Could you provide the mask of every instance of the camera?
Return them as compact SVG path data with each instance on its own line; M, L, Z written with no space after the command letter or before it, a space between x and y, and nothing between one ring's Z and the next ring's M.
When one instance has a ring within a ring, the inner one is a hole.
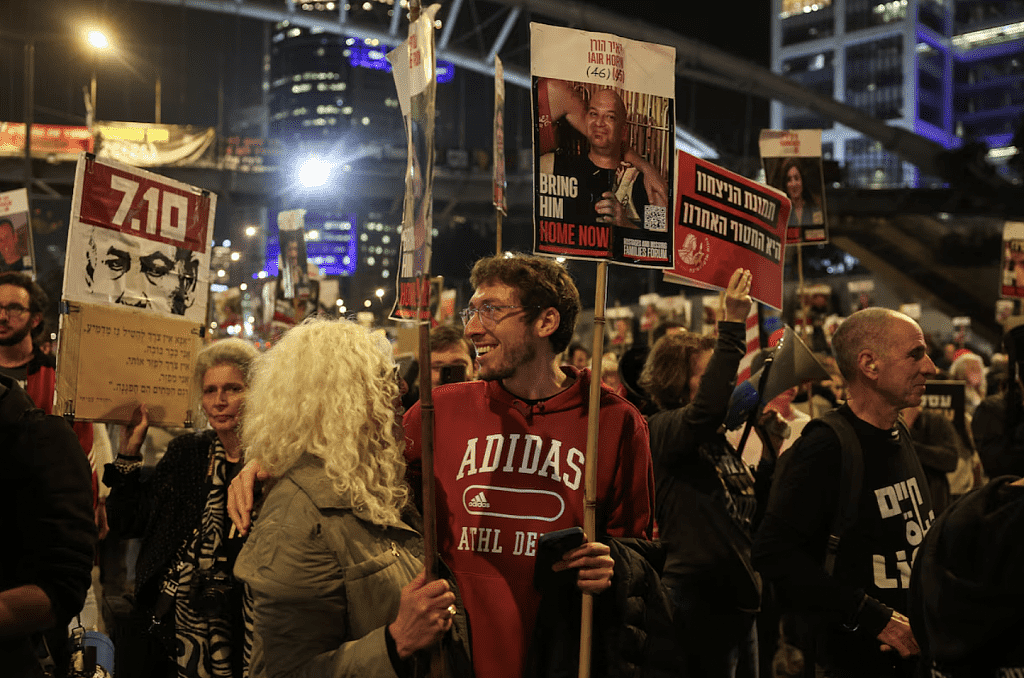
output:
M222 616L229 610L231 595L235 585L233 577L229 574L213 569L198 570L195 574L188 598L190 607L198 614L205 617L215 617Z

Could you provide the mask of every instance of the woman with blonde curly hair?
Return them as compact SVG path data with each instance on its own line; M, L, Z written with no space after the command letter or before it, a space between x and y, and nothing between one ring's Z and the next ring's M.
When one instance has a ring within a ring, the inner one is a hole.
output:
M247 583L255 604L252 676L402 675L414 665L413 654L436 644L453 625L455 596L445 580L423 581L421 536L410 524L409 489L404 480L404 435L400 423L400 388L389 342L346 320L310 319L292 329L255 366L243 435L247 458L275 478L258 513L249 540L238 559L234 574Z

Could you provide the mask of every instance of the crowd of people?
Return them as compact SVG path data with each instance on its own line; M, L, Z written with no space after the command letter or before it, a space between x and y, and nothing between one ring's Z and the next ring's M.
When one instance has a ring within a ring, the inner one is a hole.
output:
M1024 502L1024 400L1017 377L1021 333L1010 332L1003 360L932 349L915 320L883 307L857 311L841 322L821 360L830 379L814 385L797 381L756 407L746 432L727 430L751 301L751 271L735 270L722 297L720 320L704 334L668 322L635 351L592 356L576 332L581 299L568 270L551 258L519 255L485 257L472 267L473 294L461 315L463 326L432 329L430 371L403 370L387 337L344 319L311 318L291 328L262 355L240 338L211 342L198 353L193 378L196 430L174 432L158 460L146 402L117 432L51 415L55 362L35 347L46 297L24 274L0 273L0 427L12 491L4 502L16 530L0 568L0 675L80 675L65 651L68 624L87 600L97 539L136 540L137 548L115 552L132 573L123 591L131 605L107 625L116 649L117 677L382 676L549 676L576 674L582 626L588 632L593 674L705 677L810 676L1009 676L1024 673L1024 613L1019 602ZM922 406L927 384L945 375L965 382L963 421ZM428 449L433 460L433 492L420 492ZM598 436L588 430L590 403L597 392ZM593 535L579 530L589 509L597 512ZM433 420L433 441L422 440L427 413ZM429 411L414 395L431 388ZM436 535L424 533L424 514L436 523ZM107 464L96 453L113 439ZM758 358L771 370L772 350ZM634 379L625 364L643 364ZM590 385L599 364L603 384Z

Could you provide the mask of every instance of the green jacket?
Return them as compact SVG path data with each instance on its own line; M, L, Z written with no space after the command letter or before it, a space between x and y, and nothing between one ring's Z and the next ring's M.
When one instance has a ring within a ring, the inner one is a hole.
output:
M386 648L384 627L397 618L401 589L422 570L422 536L403 521L383 527L372 523L364 513L334 491L319 459L306 454L272 487L235 566L235 576L247 584L254 602L254 633L251 678L287 676L318 678L396 678Z

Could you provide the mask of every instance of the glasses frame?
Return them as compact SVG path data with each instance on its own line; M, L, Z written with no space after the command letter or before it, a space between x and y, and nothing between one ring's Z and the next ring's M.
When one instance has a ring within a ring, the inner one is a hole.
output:
M0 316L5 315L10 318L19 318L31 312L31 308L27 308L18 304L11 304L7 305L0 305Z
M489 325L500 321L495 321L494 316L495 311L502 310L521 309L538 308L536 309L545 308L541 306L511 305L496 305L488 303L484 303L479 307L467 307L459 311L459 315L463 322L463 326L468 326L474 317L480 317L481 324L486 320Z

